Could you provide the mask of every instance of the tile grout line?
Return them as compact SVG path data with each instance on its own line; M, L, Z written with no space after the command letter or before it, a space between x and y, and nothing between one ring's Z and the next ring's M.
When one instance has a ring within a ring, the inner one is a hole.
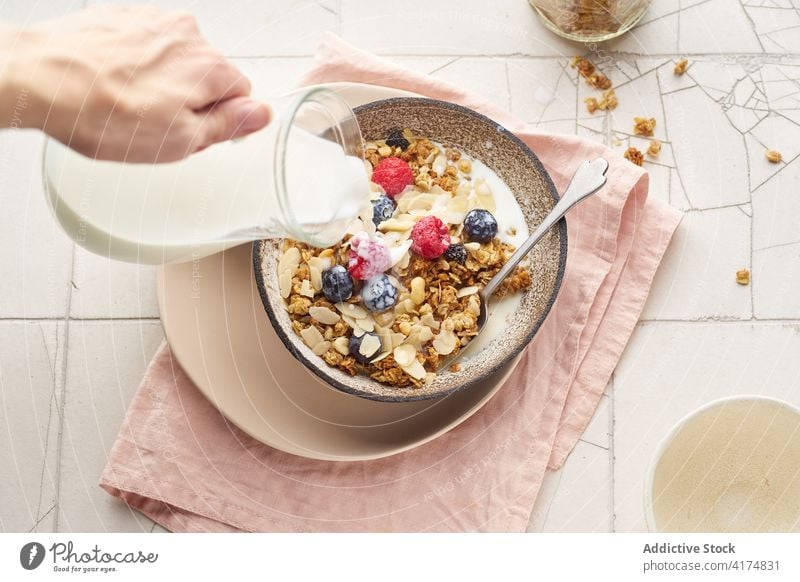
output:
M75 270L75 261L76 251L74 242L72 248L72 256L67 283L68 290L64 318L62 359L59 378L61 386L60 401L57 406L60 411L59 418L58 434L56 444L56 473L55 478L53 530L57 532L59 528L60 498L62 480L61 475L63 451L63 436L66 412L67 370L69 354L69 328L73 287L72 282Z

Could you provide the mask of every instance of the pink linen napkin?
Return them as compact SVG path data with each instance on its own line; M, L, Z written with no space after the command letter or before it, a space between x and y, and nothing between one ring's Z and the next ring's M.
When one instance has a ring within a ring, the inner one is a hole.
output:
M514 131L537 154L562 192L579 162L601 156L610 161L607 186L572 212L568 221L569 251L565 276L555 305L510 378L493 399L469 420L431 443L393 457L369 462L324 462L293 456L263 445L229 424L195 388L164 344L156 354L131 405L101 478L101 487L172 531L521 531L525 529L546 469L559 468L588 424L642 310L656 269L682 215L659 201L647 198L648 174L600 144L577 137L547 134L525 125L482 98L351 47L333 35L327 35L304 84L345 81L384 85L454 102L479 111ZM163 442L165 422L170 426L171 442Z

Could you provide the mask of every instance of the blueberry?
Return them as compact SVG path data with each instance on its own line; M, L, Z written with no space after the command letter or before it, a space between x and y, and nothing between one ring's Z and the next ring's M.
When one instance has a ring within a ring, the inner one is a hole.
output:
M399 129L395 129L390 131L389 135L386 140L386 145L393 147L399 147L402 149L406 149L410 144L408 140L404 137L403 132Z
M372 202L373 208L373 223L377 226L382 222L391 218L395 209L395 203L389 197L382 195Z
M460 244L451 244L445 252L444 251L443 257L447 260L456 262L464 266L467 258L467 252L464 246Z
M396 288L384 273L366 280L361 292L361 297L364 304L370 311L377 312L383 312L394 306L397 301L398 295Z
M348 299L353 295L354 286L351 276L345 268L339 265L336 265L331 268L323 271L321 278L322 280L322 291L326 298L332 302L336 303L344 301Z
M486 243L490 242L496 235L498 231L498 225L494 216L486 210L482 209L474 209L468 213L464 221L464 230L471 241Z
M349 337L349 350L352 356L359 362L363 364L367 364L379 354L381 350L381 344L379 336L376 333L366 332L360 337L353 335ZM366 355L362 354L360 349L363 341L366 337L371 337L377 339L377 346L373 353Z

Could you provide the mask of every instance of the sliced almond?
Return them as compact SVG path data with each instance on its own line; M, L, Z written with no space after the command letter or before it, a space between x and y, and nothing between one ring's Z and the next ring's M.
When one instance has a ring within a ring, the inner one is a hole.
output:
M338 303L334 305L342 314L352 318L357 319L355 320L366 318L369 314L366 310L359 306L351 303Z
M383 327L390 327L394 321L395 316L393 311L390 310L385 312L376 314L373 317L376 323L377 324Z
M323 266L326 261L319 257L312 257L308 262L311 284L315 291L320 291L322 287L321 275L325 267Z
M333 342L333 348L339 353L344 356L349 355L349 343L348 338L344 337L337 337Z
M312 284L309 280L303 280L301 284L300 295L302 295L309 298L313 298L315 294L315 291Z
M324 338L317 328L313 326L310 326L300 331L300 334L307 346L313 350L317 345L325 341Z
M291 291L292 284L292 279L296 273L300 263L301 255L298 247L291 247L285 251L278 261L278 268L280 293L283 298L288 298Z
M394 231L403 232L412 229L415 224L413 220L400 220L395 218L391 218L380 223L379 228L382 232Z
M355 329L357 326L356 321L355 319L343 314L342 319L350 328Z
M387 357L392 353L390 352L383 352L371 360L370 363L376 363L382 360Z
M393 349L405 342L406 338L405 334L399 333L393 333L391 337L392 349Z
M381 347L381 343L379 338L374 335L367 335L363 337L363 338L359 347L359 353L365 357L369 357L379 351Z
M464 287L459 289L456 294L457 298L461 298L478 293L479 290L479 286L470 286Z
M438 331L440 328L440 323L437 321L435 319L431 313L427 313L422 315L420 319L420 323L428 327L433 330Z
M434 337L434 334L430 327L425 326L421 326L421 327L418 333L418 338L421 344L425 345L424 344L429 341Z
M326 307L322 306L312 306L309 310L309 315L318 322L325 325L334 325L339 322L341 318L340 315Z
M469 251L476 251L480 250L481 246L480 243L474 242L469 242L464 244L465 249Z
M315 355L321 356L327 352L331 348L332 344L330 341L322 341L315 346L312 350Z
M413 346L406 343L394 348L393 353L395 360L401 368L411 365L416 359L417 349Z
M449 355L455 349L458 339L452 331L444 329L433 339L433 347L439 355Z
M427 374L426 370L423 366L419 361L415 359L410 365L406 366L401 366L401 369L414 379L418 380L422 380L426 378Z
M365 331L370 332L374 331L375 326L375 322L371 317L364 318L355 320L356 326L361 329Z

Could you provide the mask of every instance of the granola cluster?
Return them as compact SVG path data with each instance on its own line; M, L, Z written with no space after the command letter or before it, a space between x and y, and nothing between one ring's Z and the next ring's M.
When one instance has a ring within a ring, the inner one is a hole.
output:
M445 147L406 132L365 146L365 158L372 170L388 158L398 158L409 164L414 182L393 198L394 210L390 216L366 213L356 220L350 234L332 248L320 249L286 239L278 266L280 292L294 330L312 351L330 365L351 375L364 374L379 382L396 387L421 386L432 379L444 358L458 353L476 334L480 305L479 292L514 253L515 248L496 237L480 242L470 239L468 229L477 227L466 218L474 210L483 220L495 210L495 200L486 181L472 174L473 162L455 148ZM353 252L354 237L367 237L387 247L392 266L378 280L349 277L344 271L360 260ZM414 227L436 216L446 228L442 236L449 237L449 246L443 254L431 259L414 252ZM522 291L533 283L527 267L518 267L496 293L500 295ZM393 289L388 310L373 297L388 288ZM373 183L372 199L385 198L385 190Z

